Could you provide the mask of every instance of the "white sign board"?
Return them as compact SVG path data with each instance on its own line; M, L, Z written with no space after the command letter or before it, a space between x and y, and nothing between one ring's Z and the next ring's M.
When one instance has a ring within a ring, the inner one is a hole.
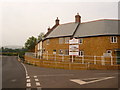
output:
M70 40L69 41L69 55L79 55L79 39L72 38L74 39ZM72 45L73 44L75 45Z
M69 45L69 51L76 52L74 51L79 51L79 45Z
M79 43L79 39L72 38L74 39L70 40L69 39L69 44L78 44Z
M69 52L69 55L74 55L72 56L76 55L79 55L79 52Z

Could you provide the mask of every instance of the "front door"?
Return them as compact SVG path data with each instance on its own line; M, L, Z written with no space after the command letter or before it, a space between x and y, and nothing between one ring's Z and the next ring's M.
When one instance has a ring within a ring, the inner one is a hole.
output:
M120 64L120 51L117 51L117 64Z

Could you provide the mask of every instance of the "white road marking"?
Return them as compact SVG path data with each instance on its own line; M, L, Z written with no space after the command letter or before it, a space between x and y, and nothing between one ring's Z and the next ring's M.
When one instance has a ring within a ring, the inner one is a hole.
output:
M25 70L26 75L26 77L28 73L26 68L24 64L22 63L21 63L23 66Z
M70 81L72 81L81 85L86 84L92 83L100 81L109 79L114 78L116 77L103 77L101 78L91 78L85 79L79 80L81 79L70 79ZM82 80L91 80L89 79L91 79L99 79L97 80L90 81L86 82Z
M21 63L23 66L25 70L27 80L26 87L29 87L25 89L27 90L31 90L30 86L31 88L30 77L31 76L29 76L26 68L24 64L22 63ZM39 80L38 81L37 76L34 76L36 82L37 90L41 90L40 83L38 82Z
M81 79L83 80L87 80L98 79L103 78L104 77L101 77L97 78L91 78Z
M26 90L31 90L31 87L30 89L31 85L29 77L30 78L30 76L28 74L28 72L24 64L22 63L21 63L23 66L25 70L26 76L27 81L26 86L27 87Z
M40 80L36 79L34 80L37 82Z
M40 83L38 82L36 82L36 86L39 87L40 85Z
M27 79L27 82L30 82L30 79Z
M34 76L34 78L37 78L37 76Z
M31 87L31 83L27 83L26 85L27 87Z
M90 83L92 83L100 81L110 79L115 77L104 77L106 78L102 78L97 80L87 82L87 84Z
M75 82L81 85L84 84L86 84L86 82L78 79L72 79L74 80L69 80Z
M28 74L25 75L28 76Z
M31 76L26 76L27 79L31 78L29 77Z

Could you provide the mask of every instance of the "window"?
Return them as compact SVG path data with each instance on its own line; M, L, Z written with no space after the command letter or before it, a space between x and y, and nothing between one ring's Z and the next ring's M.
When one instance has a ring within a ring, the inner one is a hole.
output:
M42 52L45 53L45 48L43 48Z
M115 36L110 37L111 39L110 38L111 42L112 43L117 43L117 37Z
M56 54L56 50L54 48L53 53L54 54Z
M83 43L83 39L79 39L79 44L82 44Z
M107 50L106 53L112 53L112 50Z
M54 52L56 52L55 48L53 51Z
M49 46L50 41L48 38L46 41L47 46L48 44Z
M63 54L63 50L60 49L59 52L59 54L63 55L61 54Z
M69 43L70 37L66 37L65 39L65 43Z
M84 55L84 51L79 51L79 56L83 56Z
M65 55L69 55L69 50L65 50Z
M112 56L112 50L107 50L105 56L108 56L106 57L111 56Z
M64 38L59 38L59 44L63 44L64 42Z

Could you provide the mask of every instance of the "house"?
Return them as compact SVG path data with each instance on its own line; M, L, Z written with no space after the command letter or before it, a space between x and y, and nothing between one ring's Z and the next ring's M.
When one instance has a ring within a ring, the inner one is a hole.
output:
M45 36L45 39L41 41L42 43L41 53L41 57L42 55L45 59L44 54L51 55L68 55L68 58L70 58L69 53L69 40L74 38L79 40L79 43L77 44L79 47L79 55L77 55L77 57L88 56L102 56L106 57L109 56L116 57L118 58L114 59L113 63L118 64L120 61L120 33L118 29L118 25L120 22L120 20L108 19L102 19L88 22L82 23L81 22L81 17L78 13L75 17L75 22L72 22L63 24L59 24L59 19L57 18L55 22L56 22L54 26L50 29L49 27L48 30L48 31ZM36 45L36 53L38 53L37 51L39 51L39 43ZM38 55L39 57L39 54ZM47 57L46 58L47 60Z

